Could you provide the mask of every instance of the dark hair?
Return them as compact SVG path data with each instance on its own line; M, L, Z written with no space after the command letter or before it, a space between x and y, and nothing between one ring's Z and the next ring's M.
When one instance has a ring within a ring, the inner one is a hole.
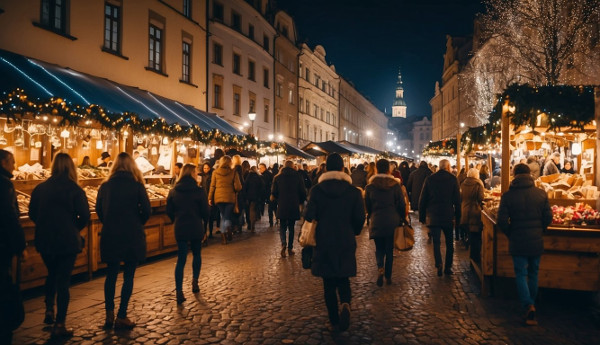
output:
M530 169L528 165L526 164L520 163L514 166L514 173L515 175L522 174L530 174Z
M179 162L175 163L175 165L176 166L180 169L183 167L183 163Z
M9 151L2 149L0 149L0 161L4 161L5 160L12 155L13 155L13 153Z
M384 159L379 159L376 163L376 169L379 174L386 174L389 172L390 168L390 163L388 160Z
M356 169L360 170L364 170L364 165L362 164L358 164L356 167Z
M222 149L218 148L216 150L215 148L214 155L215 161L217 161L222 157L224 156L224 151Z
M328 155L326 162L326 167L327 171L342 171L344 166L344 163L342 157L337 153L332 153Z

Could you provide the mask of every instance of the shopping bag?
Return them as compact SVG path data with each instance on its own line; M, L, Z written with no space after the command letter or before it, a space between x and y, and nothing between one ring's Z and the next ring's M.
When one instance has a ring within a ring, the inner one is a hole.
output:
M317 223L316 221L308 222L310 221L305 221L302 226L299 240L299 244L303 247L310 246L316 246L316 239L315 235Z
M396 228L394 236L394 247L401 251L407 251L413 248L415 242L414 237L414 230L411 225L407 223L403 225Z

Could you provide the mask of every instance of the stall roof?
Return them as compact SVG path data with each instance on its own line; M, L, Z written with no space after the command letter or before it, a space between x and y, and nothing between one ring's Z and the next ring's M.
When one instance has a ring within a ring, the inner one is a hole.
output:
M24 90L28 97L42 100L54 97L59 97L74 104L86 107L93 104L101 106L109 112L118 113L128 112L137 114L141 119L157 119L162 118L169 124L175 123L186 126L195 124L203 130L217 129L223 132L238 135L245 134L214 114L205 112L188 105L133 87L124 85L102 78L93 76L3 50L0 50L0 92L11 92L18 88Z
M350 147L356 150L361 151L361 153L365 154L369 154L376 155L381 154L381 151L372 148L367 146L352 143L346 140L345 140L338 142L341 144L347 147L349 146Z
M354 148L340 144L340 143L332 141L328 141L324 142L320 142L318 143L312 142L301 149L304 151L309 152L314 155L319 152L321 153L315 155L325 155L331 153L347 154L348 155L356 153L360 154L361 152Z
M311 160L315 159L315 156L314 156L303 151L295 147L290 145L287 143L285 143L286 154L289 156L295 156Z

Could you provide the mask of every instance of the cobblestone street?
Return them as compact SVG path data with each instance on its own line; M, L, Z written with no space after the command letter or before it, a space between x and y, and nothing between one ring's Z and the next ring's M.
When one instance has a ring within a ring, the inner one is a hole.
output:
M187 299L180 307L176 305L173 274L176 259L173 255L138 267L128 316L139 325L132 331L106 331L101 328L105 314L103 308L103 275L88 282L76 283L71 287L71 301L66 325L75 329L75 336L64 343L71 344L203 344L213 343L236 344L413 344L600 344L600 329L592 307L595 297L591 294L568 291L541 290L538 303L539 327L525 327L511 281L494 297L480 298L479 280L469 267L467 252L459 246L455 252L454 276L438 277L433 266L432 251L425 231L416 224L417 243L413 251L398 253L394 262L393 285L378 288L375 283L377 273L373 244L365 227L358 239L358 276L350 280L353 292L351 326L347 332L335 333L328 332L326 309L323 301L321 280L314 277L301 267L299 245L295 247L296 256L281 258L278 231L266 228L264 218L254 235L247 233L237 236L231 244L223 247L215 237L202 251L201 292L195 296L191 291L191 256L186 266L184 289ZM48 342L50 328L43 324L44 304L41 289L26 301L27 316L24 323L15 333L14 344L43 344Z

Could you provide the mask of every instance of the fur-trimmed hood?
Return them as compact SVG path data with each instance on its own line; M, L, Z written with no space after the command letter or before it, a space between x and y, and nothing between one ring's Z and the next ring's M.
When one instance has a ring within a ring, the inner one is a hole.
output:
M327 180L340 180L345 181L351 184L352 183L352 179L349 175L342 171L331 171L323 173L319 178L318 181L320 183Z
M382 189L388 189L392 187L397 184L398 184L402 183L400 179L396 178L392 175L386 174L377 174L372 176L369 180L369 184L370 184L377 188Z

